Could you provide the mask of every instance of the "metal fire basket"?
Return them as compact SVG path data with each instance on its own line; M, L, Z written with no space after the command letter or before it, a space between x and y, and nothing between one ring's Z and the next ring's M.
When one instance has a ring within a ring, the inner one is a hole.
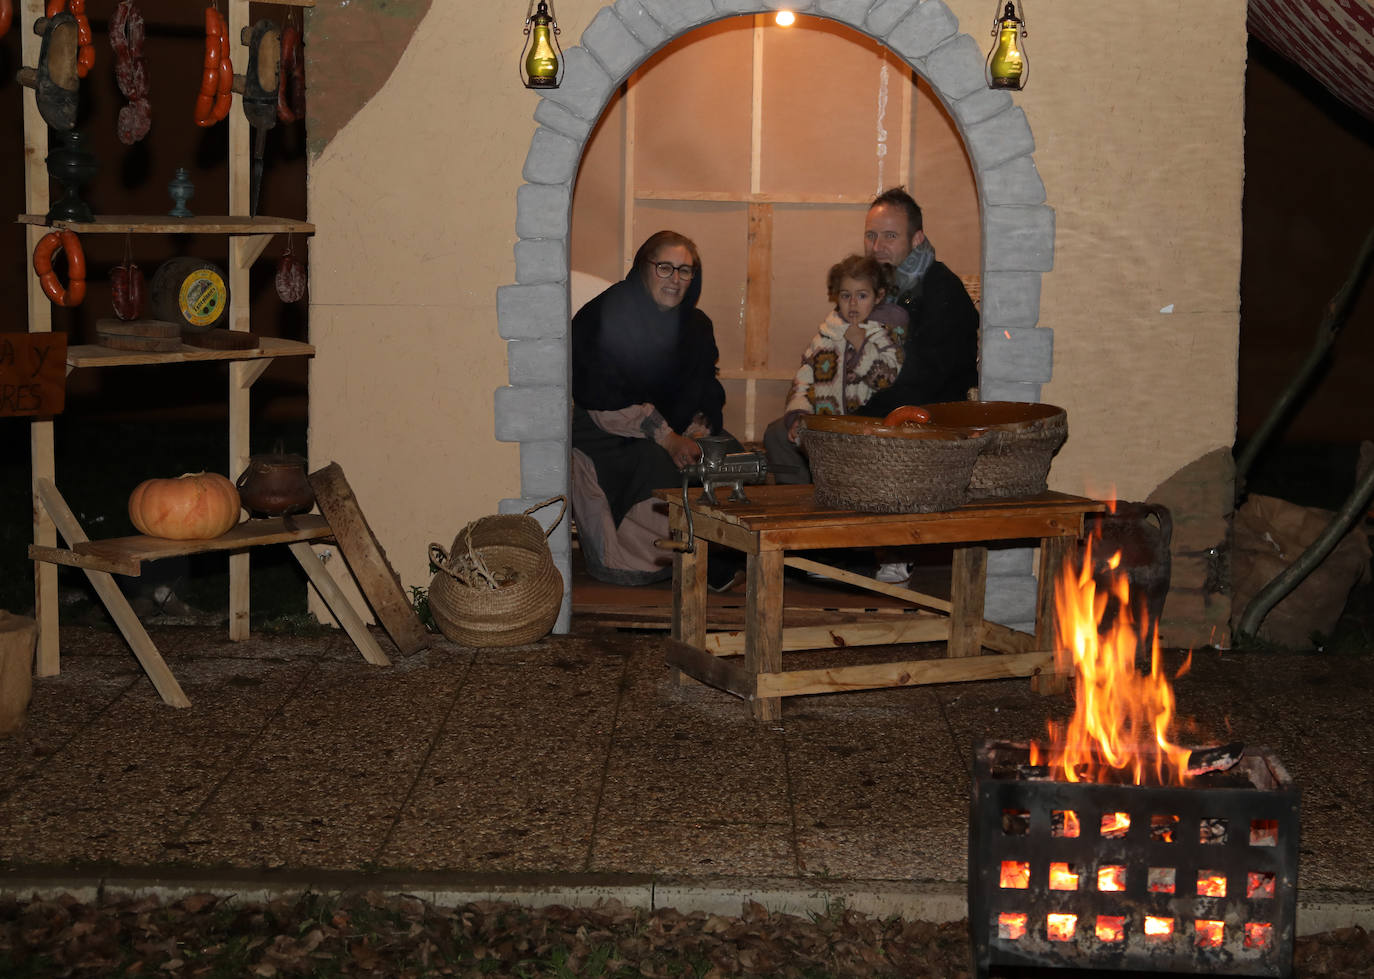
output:
M969 848L969 909L975 974L982 979L993 965L1075 969L1170 972L1285 977L1292 973L1299 838L1299 791L1278 761L1264 750L1251 748L1230 771L1198 776L1186 787L1074 782L1054 778L1048 767L1031 765L1028 745L992 741L975 748Z

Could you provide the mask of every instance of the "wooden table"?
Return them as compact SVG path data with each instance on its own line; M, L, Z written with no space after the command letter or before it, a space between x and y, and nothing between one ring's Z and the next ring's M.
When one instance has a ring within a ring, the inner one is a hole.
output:
M747 486L750 502L727 502L727 489L718 489L714 503L703 502L700 488L688 491L695 551L675 553L673 627L668 664L698 680L750 701L756 719L780 718L781 698L798 695L1047 673L1053 662L1054 629L1053 586L1066 557L1082 535L1085 514L1105 511L1103 502L1052 492L1032 497L978 502L944 512L925 514L883 514L818 507L810 485ZM783 567L818 571L832 578L914 602L922 611L855 624L840 636L833 625L783 631ZM926 544L955 544L950 600L946 601L785 553L801 549L901 547ZM1037 542L1041 551L1035 635L1023 633L983 620L988 542ZM743 636L706 636L706 558L711 544L729 547L747 554L746 625ZM783 671L783 650L929 641L946 641L949 658ZM688 517L680 490L658 490L655 494L668 503L673 537L686 541ZM743 666L729 659L742 650ZM998 651L983 656L983 646Z

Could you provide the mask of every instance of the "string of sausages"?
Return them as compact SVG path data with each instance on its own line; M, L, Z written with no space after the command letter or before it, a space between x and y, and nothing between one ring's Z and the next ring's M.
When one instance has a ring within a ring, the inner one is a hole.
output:
M87 0L47 0L45 8L45 16L50 19L64 11L70 12L76 21L78 32L78 46L77 73L79 77L84 78L95 64L95 57L92 33L89 20L85 12Z
M0 0L0 38L4 37L8 31L12 23L14 14L14 0Z
M54 305L72 307L79 305L85 297L86 287L85 277L86 269L84 253L78 237L74 231L67 230L49 232L41 238L35 248L32 263L43 291ZM53 268L53 256L59 249L65 254L68 272L68 284L64 288Z
M214 125L227 117L232 101L233 70L227 23L214 6L208 6L205 13L205 24L206 34L202 81L196 103L194 120L198 126L207 127Z
M151 123L151 105L149 98L147 63L143 53L145 38L144 19L132 0L120 0L111 17L109 27L110 42L116 58L115 75L120 92L131 102L120 109L117 120L117 135L122 144L131 145L147 136Z

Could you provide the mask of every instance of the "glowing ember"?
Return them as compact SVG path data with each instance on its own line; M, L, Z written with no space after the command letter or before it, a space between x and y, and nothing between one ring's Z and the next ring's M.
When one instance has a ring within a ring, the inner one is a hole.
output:
M1047 915L1047 936L1052 941L1072 941L1075 935L1077 914L1051 913Z
M1197 895L1207 897L1226 897L1227 885L1225 874L1216 871L1202 870L1198 872L1197 887Z
M1130 815L1124 812L1103 813L1100 826L1100 833L1103 838L1122 838L1126 836L1130 826Z
M1124 865L1105 865L1098 868L1098 891L1125 891L1126 869Z
M1247 874L1247 889L1246 896L1250 899L1273 899L1275 892L1275 877L1273 873L1251 872Z
M1126 920L1124 916L1105 916L1099 915L1096 920L1095 935L1101 942L1119 942L1124 940L1124 924Z
M1025 889L1029 887L1029 878L1030 874L1028 862L1014 861L1002 861L999 881L1002 888Z
M1174 919L1147 915L1144 920L1144 933L1148 938L1165 939L1172 937L1174 930Z
M1194 921L1195 929L1195 944L1200 947L1218 947L1223 943L1224 927L1224 922L1219 920L1210 920L1198 919Z
M1078 875L1067 862L1051 862L1049 872L1049 890L1073 891L1078 889Z
M1150 673L1142 676L1135 667L1137 635L1146 625L1133 621L1128 581L1124 573L1113 572L1108 594L1098 594L1093 575L1093 546L1100 543L1090 538L1081 568L1075 571L1070 563L1054 588L1059 637L1056 654L1056 670L1076 676L1076 713L1065 726L1050 722L1050 763L1069 781L1130 781L1136 784L1186 784L1190 750L1173 742L1174 695L1168 678L1163 674L1157 635L1152 644ZM1115 597L1119 609L1112 625L1099 635L1099 623L1110 599ZM1108 564L1115 570L1121 559L1118 552Z
M1076 838L1080 836L1080 825L1077 813L1072 810L1052 810L1051 837Z
M1249 922L1245 924L1245 933L1244 944L1246 948L1267 948L1272 941L1272 927L1271 923Z
M998 938L1008 940L1019 940L1025 936L1027 923L1027 913L1002 912L998 917Z

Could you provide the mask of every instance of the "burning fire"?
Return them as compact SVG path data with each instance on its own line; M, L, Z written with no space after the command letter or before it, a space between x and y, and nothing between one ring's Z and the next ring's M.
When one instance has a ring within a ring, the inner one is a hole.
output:
M1093 539L1089 539L1082 567L1076 571L1069 564L1055 587L1059 637L1055 668L1076 676L1076 709L1066 727L1050 722L1049 762L1069 781L1130 781L1136 784L1186 784L1190 750L1172 741L1175 701L1169 678L1163 674L1158 639L1152 641L1150 674L1142 676L1135 667L1137 636L1146 624L1133 622L1129 583L1124 573L1119 573L1120 553L1115 553L1107 563L1112 572L1108 591L1099 594L1094 578ZM1112 625L1099 635L1099 626L1111 598L1115 598L1119 607Z
M1174 930L1174 919L1147 915L1144 920L1144 931L1147 938L1164 939L1172 937Z
M1218 871L1202 870L1198 872L1197 887L1197 896L1214 897L1225 897L1227 892L1227 882L1225 874Z
M1076 931L1077 915L1068 913L1049 913L1047 917L1047 935L1050 941L1073 941Z

